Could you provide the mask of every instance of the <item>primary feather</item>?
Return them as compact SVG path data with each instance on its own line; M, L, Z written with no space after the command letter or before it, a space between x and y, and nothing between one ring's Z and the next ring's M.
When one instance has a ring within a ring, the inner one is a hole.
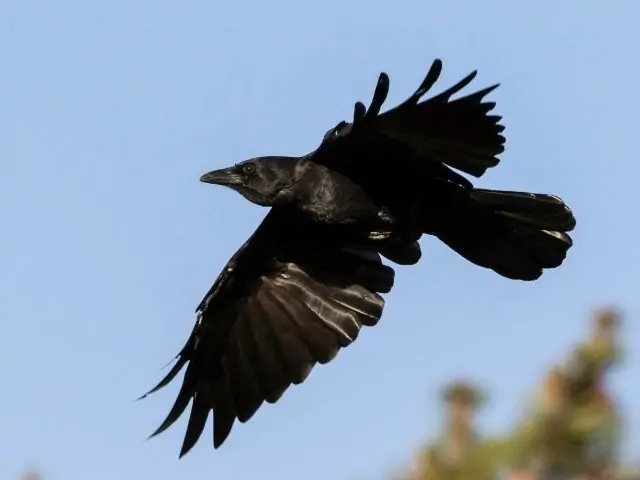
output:
M186 366L183 382L174 404L166 418L152 436L159 434L172 425L191 404L188 424L180 456L186 454L201 436L208 416L213 411L214 448L219 447L228 436L235 421L246 422L264 402L275 403L290 385L302 383L316 363L326 363L332 360L340 350L355 341L362 327L375 325L381 317L384 301L378 293L388 293L393 283L394 271L381 263L379 256L347 248L314 246L316 254L310 257L304 254L304 242L316 243L316 236L298 236L292 246L289 239L283 239L282 225L279 213L272 210L253 236L239 250L228 263L197 309L196 325L171 370L147 395L165 386Z

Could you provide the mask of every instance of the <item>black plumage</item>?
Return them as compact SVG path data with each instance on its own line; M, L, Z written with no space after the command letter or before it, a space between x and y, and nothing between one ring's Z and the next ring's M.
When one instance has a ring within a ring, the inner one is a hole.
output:
M390 86L387 74L381 74L369 109L356 102L352 123L341 122L326 133L318 149L302 157L259 157L202 176L201 181L230 187L255 204L272 207L260 226L229 262L197 309L197 322L173 369L150 393L168 384L186 364L186 372L175 405L154 435L170 427L192 401L191 410L181 456L191 449L202 433L210 411L214 411L214 447L219 447L226 439L236 419L245 423L264 401L275 403L289 385L303 382L314 364L329 362L341 348L355 341L361 327L375 325L381 317L384 302L381 296L393 287L394 271L381 263L381 255L398 264L415 265L422 255L418 241L424 233L436 236L469 261L512 279L535 280L546 270L561 265L573 242L567 233L575 227L574 215L561 199L552 195L478 189L456 170L477 177L499 163L498 156L505 149L501 117L489 114L496 104L483 100L498 85L455 99L451 98L473 80L476 71L437 96L421 101L440 76L442 64L436 59L417 91L399 106L380 114Z
M277 209L272 209L252 236L231 258L197 309L197 322L189 338L177 357L177 362L161 382L146 395L165 386L188 364L180 391L170 413L153 435L160 433L174 423L192 400L191 410L181 456L190 450L201 435L210 410L214 411L214 447L220 446L228 436L235 419L245 423L265 400L270 403L277 401L289 385L302 383L316 363L327 363L335 357L339 350L356 340L361 326L374 326L381 317L384 301L378 293L387 293L393 285L395 271L382 264L379 254L346 246L339 236L327 239L324 226L317 226Z

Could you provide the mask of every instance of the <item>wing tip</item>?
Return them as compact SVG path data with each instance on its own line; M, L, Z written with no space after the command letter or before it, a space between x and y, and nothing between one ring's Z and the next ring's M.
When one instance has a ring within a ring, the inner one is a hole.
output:
M178 459L182 459L185 456L192 450L193 446L193 445L188 446L183 443L180 452L178 456Z
M232 423L231 427L230 427L223 432L214 431L213 446L214 450L217 450L225 443L229 436L231 431Z

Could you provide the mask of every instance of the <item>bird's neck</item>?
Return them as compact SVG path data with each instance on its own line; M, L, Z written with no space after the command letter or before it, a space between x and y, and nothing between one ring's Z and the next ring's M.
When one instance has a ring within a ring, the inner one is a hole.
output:
M294 164L291 171L287 173L286 180L282 181L282 186L278 191L273 202L273 206L293 206L304 200L304 196L308 191L309 186L314 183L311 177L314 169L314 164L308 160L302 159Z

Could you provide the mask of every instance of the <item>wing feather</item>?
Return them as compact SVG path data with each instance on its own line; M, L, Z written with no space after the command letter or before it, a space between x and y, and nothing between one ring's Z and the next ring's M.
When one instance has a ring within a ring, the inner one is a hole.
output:
M442 92L430 98L422 100L439 79L442 69L442 62L436 58L419 88L406 100L392 109L379 113L389 91L389 79L385 72L380 75L370 107L367 111L359 101L355 106L353 123L341 122L337 128L327 133L322 144L313 154L314 160L337 170L349 173L361 171L347 164L366 158L368 170L375 170L376 159L386 166L388 161L408 161L420 163L440 163L476 177L482 176L486 170L497 165L499 161L498 157L504 150L505 138L502 134L504 126L500 124L502 117L488 114L496 107L495 102L485 102L485 98L500 85L493 85L458 98L451 99L476 79L476 70ZM447 179L466 185L467 181L454 172L442 169ZM361 154L353 154L357 149Z
M215 449L223 444L231 431L236 419L243 423L249 420L264 402L275 403L291 384L299 384L305 380L316 363L328 363L343 348L354 342L363 326L374 326L381 317L384 303L379 293L389 291L393 283L394 271L381 263L379 255L352 249L328 247L323 251L305 251L298 237L294 247L289 247L277 239L278 213L272 210L255 233L231 259L199 306L196 326L177 358L177 363L152 392L162 389L186 366L185 376L173 407L154 435L161 433L174 423L192 402L180 457L190 451L202 435L209 413L213 411L213 443Z

